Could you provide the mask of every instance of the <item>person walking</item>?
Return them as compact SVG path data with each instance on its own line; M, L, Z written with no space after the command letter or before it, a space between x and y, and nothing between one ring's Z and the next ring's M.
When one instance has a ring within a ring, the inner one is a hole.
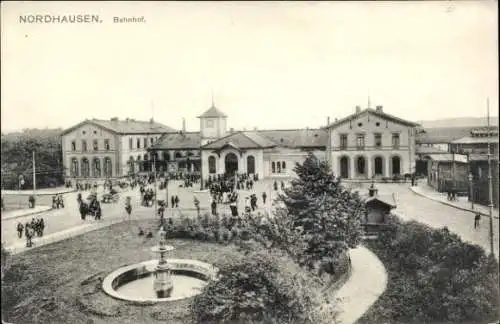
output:
M178 196L176 194L175 198L174 203L175 201L175 207L178 208L179 207L179 203L180 201Z
M474 229L475 229L479 228L480 224L481 215L478 212L475 216L474 221Z
M266 202L267 196L266 192L263 192L262 195L263 203L265 206Z
M20 221L17 225L17 230L19 239L20 238L22 238L22 236L24 228L23 224Z

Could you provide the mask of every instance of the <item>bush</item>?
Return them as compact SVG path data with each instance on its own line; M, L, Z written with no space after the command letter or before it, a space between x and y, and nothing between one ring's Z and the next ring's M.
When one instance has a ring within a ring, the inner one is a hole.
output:
M230 265L226 265L220 268L219 280L210 282L204 289L202 294L196 296L191 305L191 309L195 322L202 323L322 323L320 315L324 315L318 309L321 299L312 290L306 279L299 276L297 272L291 271L289 262L282 256L271 256L268 252L260 253L252 253ZM334 323L333 312L324 318L325 323Z
M487 256L481 247L463 242L457 235L450 233L447 228L433 229L416 222L403 223L396 219L392 219L389 225L379 234L379 240L368 242L368 246L375 252L385 265L389 275L388 287L386 291L360 323L383 322L425 322L454 323L462 322L477 323L497 320L499 315L498 262L491 256Z

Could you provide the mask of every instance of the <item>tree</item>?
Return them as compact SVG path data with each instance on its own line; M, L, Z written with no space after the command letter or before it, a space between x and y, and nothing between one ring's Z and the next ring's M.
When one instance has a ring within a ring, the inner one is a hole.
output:
M360 241L362 232L360 219L365 215L365 208L358 194L344 188L341 184L339 179L334 176L329 166L325 161L321 161L310 152L302 164L297 163L294 170L298 177L292 181L290 188L285 188L284 193L278 197L277 201L282 203L283 207L277 208L276 217L286 217L292 221L284 223L294 227L288 231L296 232L300 230L305 248L299 258L299 263L311 266L318 261L324 261L331 262L336 259L349 248L356 247Z

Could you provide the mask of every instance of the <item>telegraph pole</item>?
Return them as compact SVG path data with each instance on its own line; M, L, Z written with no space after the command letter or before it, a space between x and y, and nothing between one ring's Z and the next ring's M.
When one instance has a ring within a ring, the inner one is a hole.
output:
M490 250L492 255L494 255L494 249L493 226L493 186L492 181L491 158L491 141L490 137L491 133L490 126L489 103L489 98L487 98L487 123L488 127L487 131L488 133L487 137L488 151L487 157L488 163L488 181L489 203L489 228Z
M36 192L36 174L35 157L35 152L33 149L32 154L32 160L33 168L32 166L33 178L33 196L35 196Z
M153 163L152 167L154 179L154 192L155 196L154 205L154 215L156 218L157 214L157 205L158 199L157 194L156 167L156 153L153 149L152 154L153 152Z

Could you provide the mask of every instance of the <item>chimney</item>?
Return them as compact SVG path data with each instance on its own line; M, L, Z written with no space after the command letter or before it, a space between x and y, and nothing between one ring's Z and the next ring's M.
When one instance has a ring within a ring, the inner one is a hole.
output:
M233 133L234 132L234 128L230 128L230 133Z
M337 116L334 120L335 122L339 120L338 119Z
M149 122L152 124L154 123L154 119L152 117Z
M361 108L359 105L355 107L355 112L357 113L361 112Z
M379 112L383 112L383 106L382 105L378 105L377 107L376 105L376 111Z
M182 132L185 133L186 131L186 123L185 118L182 118Z
M114 117L109 120L115 122L118 121L118 117Z
M254 131L257 131L259 129L256 127L254 127Z
M327 126L330 125L330 118L328 115L327 120Z
M129 122L129 118L127 117L125 121L128 122Z

